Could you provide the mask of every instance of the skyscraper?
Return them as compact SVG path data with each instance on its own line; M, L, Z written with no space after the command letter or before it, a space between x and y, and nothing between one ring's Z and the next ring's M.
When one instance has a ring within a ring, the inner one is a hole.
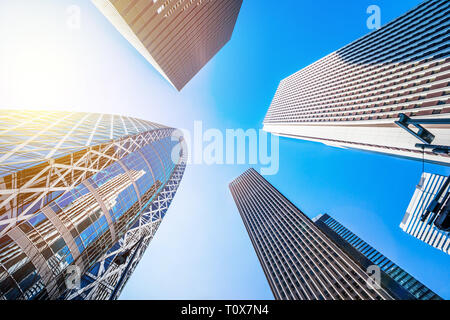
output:
M450 233L437 228L434 223L434 218L432 214L425 216L424 215L440 189L443 187L447 177L435 174L423 173L419 183L416 187L416 189L405 214L400 224L400 228L407 233L428 244L450 255ZM441 196L448 201L448 186L445 194Z
M395 124L402 113L413 119L438 119L450 117L449 91L450 67L450 53L448 39L450 4L445 0L427 0L397 19L319 60L281 81L264 121L264 130L282 136L318 142L337 147L362 150L413 159L424 159L430 162L450 165L450 158L448 154L438 154L415 147L421 141ZM450 146L450 125L427 124L422 126L437 137L432 144Z
M371 265L375 265L381 268L382 272L381 286L382 286L391 293L399 298L408 299L433 300L440 300L441 298L428 288L417 280L404 270L353 233L327 214L323 214L313 219L317 227L323 232L351 258L364 269L368 269Z
M230 183L230 190L244 223L273 293L276 299L329 300L335 299L356 300L361 299L368 300L395 299L385 288L373 285L371 274L356 263L329 238L303 213L253 169L250 169Z
M177 89L181 90L201 69L230 39L242 4L242 0L137 0L133 1L123 0L92 0L97 7L129 42Z
M0 299L115 299L118 295L147 247L175 193L184 171L185 163L185 149L183 139L175 133L175 129L138 119L114 115L86 113L13 111L1 110L0 118ZM82 276L79 284L71 277L73 269Z

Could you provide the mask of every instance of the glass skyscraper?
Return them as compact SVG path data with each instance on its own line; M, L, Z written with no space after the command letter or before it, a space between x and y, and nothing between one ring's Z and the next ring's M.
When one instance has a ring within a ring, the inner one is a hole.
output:
M367 269L370 265L376 265L380 267L383 272L381 285L400 297L423 300L440 300L441 298L428 288L408 273L345 227L327 214L323 214L313 219L318 228L323 232L331 239L358 264Z
M369 274L351 259L332 241L302 212L296 207L265 179L253 169L250 169L230 183L230 190L244 223L273 293L276 299L283 300L386 300L394 298L383 288L375 289L368 284Z
M186 151L183 140L174 129L143 120L116 115L45 111L41 112L1 110L0 118L0 299L115 299L131 274L160 223L175 193L184 171ZM74 269L81 277L81 281L72 282Z
M313 222L258 173L254 169L250 169L230 183L230 189L273 293L276 299L285 300L386 300L440 299L438 296L389 260L377 252L326 215ZM376 279L373 267L377 267L380 277Z

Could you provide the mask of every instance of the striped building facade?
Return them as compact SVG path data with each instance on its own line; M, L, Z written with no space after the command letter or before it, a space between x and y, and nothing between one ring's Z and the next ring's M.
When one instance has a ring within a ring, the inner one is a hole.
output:
M253 169L250 169L230 183L230 190L273 293L277 300L387 300L396 299L383 288L371 288L367 270L362 268L357 264L316 226L313 221L297 208L274 187Z
M360 238L334 219L328 215L324 214L313 219L316 225L344 251L357 263L367 269L370 265L376 265L380 267L383 272L387 277L382 281L381 285L391 292L407 299L432 300L440 300L441 298L431 290L393 262Z
M361 150L386 154L411 159L424 159L429 162L450 165L450 158L449 154L436 154L426 149L423 157L422 150L415 147L420 141L395 124L402 112L411 118L430 119L450 118L450 42L449 30L450 3L446 0L427 0L397 19L319 60L281 81L264 121L264 130L282 136L317 142L336 147ZM433 145L450 145L450 125L430 124L424 126L436 136Z
M450 234L437 228L430 219L432 219L432 215L430 215L423 221L420 220L435 197L436 194L443 185L447 177L435 174L423 173L420 181L416 188L413 196L402 221L400 224L400 228L405 232L430 245L450 255Z
M201 69L230 39L242 4L242 0L91 0L97 7L126 39L178 90L182 89Z

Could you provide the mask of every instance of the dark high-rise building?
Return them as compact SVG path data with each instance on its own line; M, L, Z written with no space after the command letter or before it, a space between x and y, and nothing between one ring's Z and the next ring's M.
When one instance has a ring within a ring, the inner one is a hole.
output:
M440 299L437 295L354 235L327 216L323 216L315 222L310 219L258 173L254 169L250 169L230 183L231 192L273 293L276 299L329 300L351 300L400 299L404 300L423 299Z
M181 90L214 56L231 38L243 0L112 0L91 0L126 39L162 74L176 89Z
M357 264L331 240L304 214L258 173L254 169L250 169L230 183L230 190L244 223L273 293L276 299L329 300L335 299L356 300L394 299L384 288L375 289L369 285L369 276L366 270L362 268Z
M450 71L449 27L450 5L449 0L427 0L395 20L315 62L281 81L264 120L264 130L282 136L317 142L340 148L355 149L386 154L405 158L416 159L442 164L450 165L450 154L434 153L426 148L425 153L415 145L421 141L396 124L401 113L413 119L436 120L450 117L449 89ZM450 145L450 126L446 124L429 123L422 126L435 135L434 145Z
M69 112L41 112L2 110L0 117L0 299L116 299L156 231L176 191L185 168L185 149L183 139L174 134L175 129L138 119L116 115Z
M440 300L440 297L404 270L353 233L327 214L323 214L313 219L317 227L323 232L351 258L358 264L365 269L374 265L379 266L382 271L381 276L381 285L387 290L400 298L426 300Z

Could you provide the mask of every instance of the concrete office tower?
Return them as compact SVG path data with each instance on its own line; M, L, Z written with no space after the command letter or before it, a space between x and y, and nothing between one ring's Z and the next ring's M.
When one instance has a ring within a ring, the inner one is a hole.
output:
M182 89L201 69L230 39L242 4L242 0L100 0L91 0L97 7L129 42L178 90Z
M316 226L314 222L310 219L252 168L230 183L230 190L244 223L273 293L276 299L329 300L355 300L396 299L383 288L374 289L367 270L362 268L357 264Z
M402 221L400 224L400 228L407 233L428 244L450 255L450 233L438 229L433 223L431 214L422 222L422 217L435 197L437 193L444 184L447 177L439 175L427 173L423 173L420 181L416 188L416 189Z
M115 115L65 112L41 112L2 110L0 116L0 299L116 299L143 253L160 223L181 179L185 164L184 141L172 137L175 129L138 119ZM82 276L80 284L72 276L74 271Z
M381 28L355 41L281 81L264 121L264 130L282 136L318 142L337 147L362 150L413 159L422 159L422 150L414 146L422 142L393 123L399 119L399 114L403 113L412 118L427 119L450 118L449 90L450 72L449 28L450 4L447 0L430 0L425 2ZM423 125L435 135L434 145L450 145L450 125ZM435 154L426 149L424 157L426 161L450 165L450 156L446 154Z
M404 270L353 233L327 214L323 214L313 219L317 227L323 232L351 258L359 265L366 270L371 266L376 265L381 269L381 284L386 290L399 299L440 300L442 299L428 288L417 280Z

